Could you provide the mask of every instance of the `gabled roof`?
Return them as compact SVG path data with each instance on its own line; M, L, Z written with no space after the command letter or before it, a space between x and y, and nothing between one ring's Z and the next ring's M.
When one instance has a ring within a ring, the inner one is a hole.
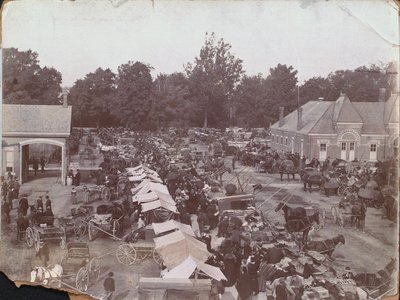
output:
M362 119L363 124L361 132L363 134L386 134L386 129L384 125L383 119L385 106L385 102L356 102L352 104L358 112Z
M279 122L274 123L271 127L271 129L278 129L286 131L296 131L300 133L306 134L310 132L310 131L321 118L332 104L334 103L326 101L309 101L302 106L303 110L302 115L302 128L297 131L298 114L297 110L292 112L288 115L284 117L283 121L283 125L279 128Z
M3 135L19 135L44 134L54 136L69 136L71 129L71 122L72 106L64 107L60 105L26 105L4 104L2 107L2 130Z
M333 120L332 118L333 123L361 123L363 122L361 117L347 96L347 95L343 94L336 100L333 115Z
M336 133L335 129L334 128L332 120L333 120L334 109L335 107L334 103L331 103L331 104L320 119L318 120L314 126L310 131L310 133L332 134Z
M385 104L384 119L384 124L395 123L399 123L399 93L394 93L396 94L392 94Z

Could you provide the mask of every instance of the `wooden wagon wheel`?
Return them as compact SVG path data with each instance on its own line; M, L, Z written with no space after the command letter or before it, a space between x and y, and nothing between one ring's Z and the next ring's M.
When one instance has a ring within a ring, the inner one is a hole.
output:
M33 231L34 235L33 242L36 252L39 252L40 248L40 244L41 240L40 239L40 235L39 230L38 232L35 228Z
M89 273L91 282L94 283L98 280L100 273L100 260L97 258L95 257L91 259L89 263Z
M337 208L336 206L332 206L331 209L331 211L334 223L337 224L338 222L338 213Z
M60 242L60 248L63 250L65 250L67 246L66 243L67 245L66 240L67 240L65 228L63 227L61 227L62 231L62 234Z
M30 227L28 227L25 234L25 239L27 244L29 248L33 246L34 244L34 237L35 239L34 234L35 236L33 229Z
M125 243L126 244L122 244L117 248L116 255L117 260L122 264L130 266L131 265L135 262L137 256L137 252L133 245L132 245Z
M111 199L111 192L109 188L107 187L103 187L101 193L101 197L103 201L105 201L109 202Z
M76 287L79 291L83 292L87 291L89 283L89 273L86 267L81 267L78 271L76 277L75 284L76 282Z
M74 225L74 232L75 236L80 236L78 237L85 235L87 230L87 224L80 218L79 218L75 220Z
M161 255L155 250L157 249L153 249L152 254L153 260L159 265L161 265L163 260Z
M91 222L89 222L88 227L89 240L91 241L95 239L97 236L99 232L99 229Z

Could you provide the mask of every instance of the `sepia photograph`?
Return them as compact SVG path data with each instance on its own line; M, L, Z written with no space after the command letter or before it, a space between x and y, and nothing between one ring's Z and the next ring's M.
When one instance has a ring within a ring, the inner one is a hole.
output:
M222 0L16 0L3 2L1 12L1 149L0 162L1 206L0 243L0 299L201 300L366 300L398 299L399 279L399 49L400 45L399 0L272 0L268 1Z

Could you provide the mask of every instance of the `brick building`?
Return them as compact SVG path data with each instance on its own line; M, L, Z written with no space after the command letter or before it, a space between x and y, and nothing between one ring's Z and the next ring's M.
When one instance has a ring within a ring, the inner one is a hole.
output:
M271 126L271 148L279 151L296 153L309 158L317 158L323 162L327 157L334 158L339 158L350 161L355 159L369 161L386 160L398 154L399 126L399 93L392 94L386 102L384 98L384 92L382 89L379 102L352 102L345 94L341 94L336 101L311 101L284 117L284 111L281 107L279 121Z

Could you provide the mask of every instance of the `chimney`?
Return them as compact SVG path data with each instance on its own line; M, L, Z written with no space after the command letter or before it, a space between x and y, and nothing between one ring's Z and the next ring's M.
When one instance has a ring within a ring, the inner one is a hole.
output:
M302 108L300 108L302 107L298 108L298 115L297 126L297 130L299 130L303 127L302 118Z
M64 90L62 94L63 96L63 108L67 108L68 107L68 103L67 96L69 94L65 91Z
M282 127L283 125L284 109L284 107L279 107L279 127Z
M386 88L380 88L379 91L379 102L385 102L386 96Z

